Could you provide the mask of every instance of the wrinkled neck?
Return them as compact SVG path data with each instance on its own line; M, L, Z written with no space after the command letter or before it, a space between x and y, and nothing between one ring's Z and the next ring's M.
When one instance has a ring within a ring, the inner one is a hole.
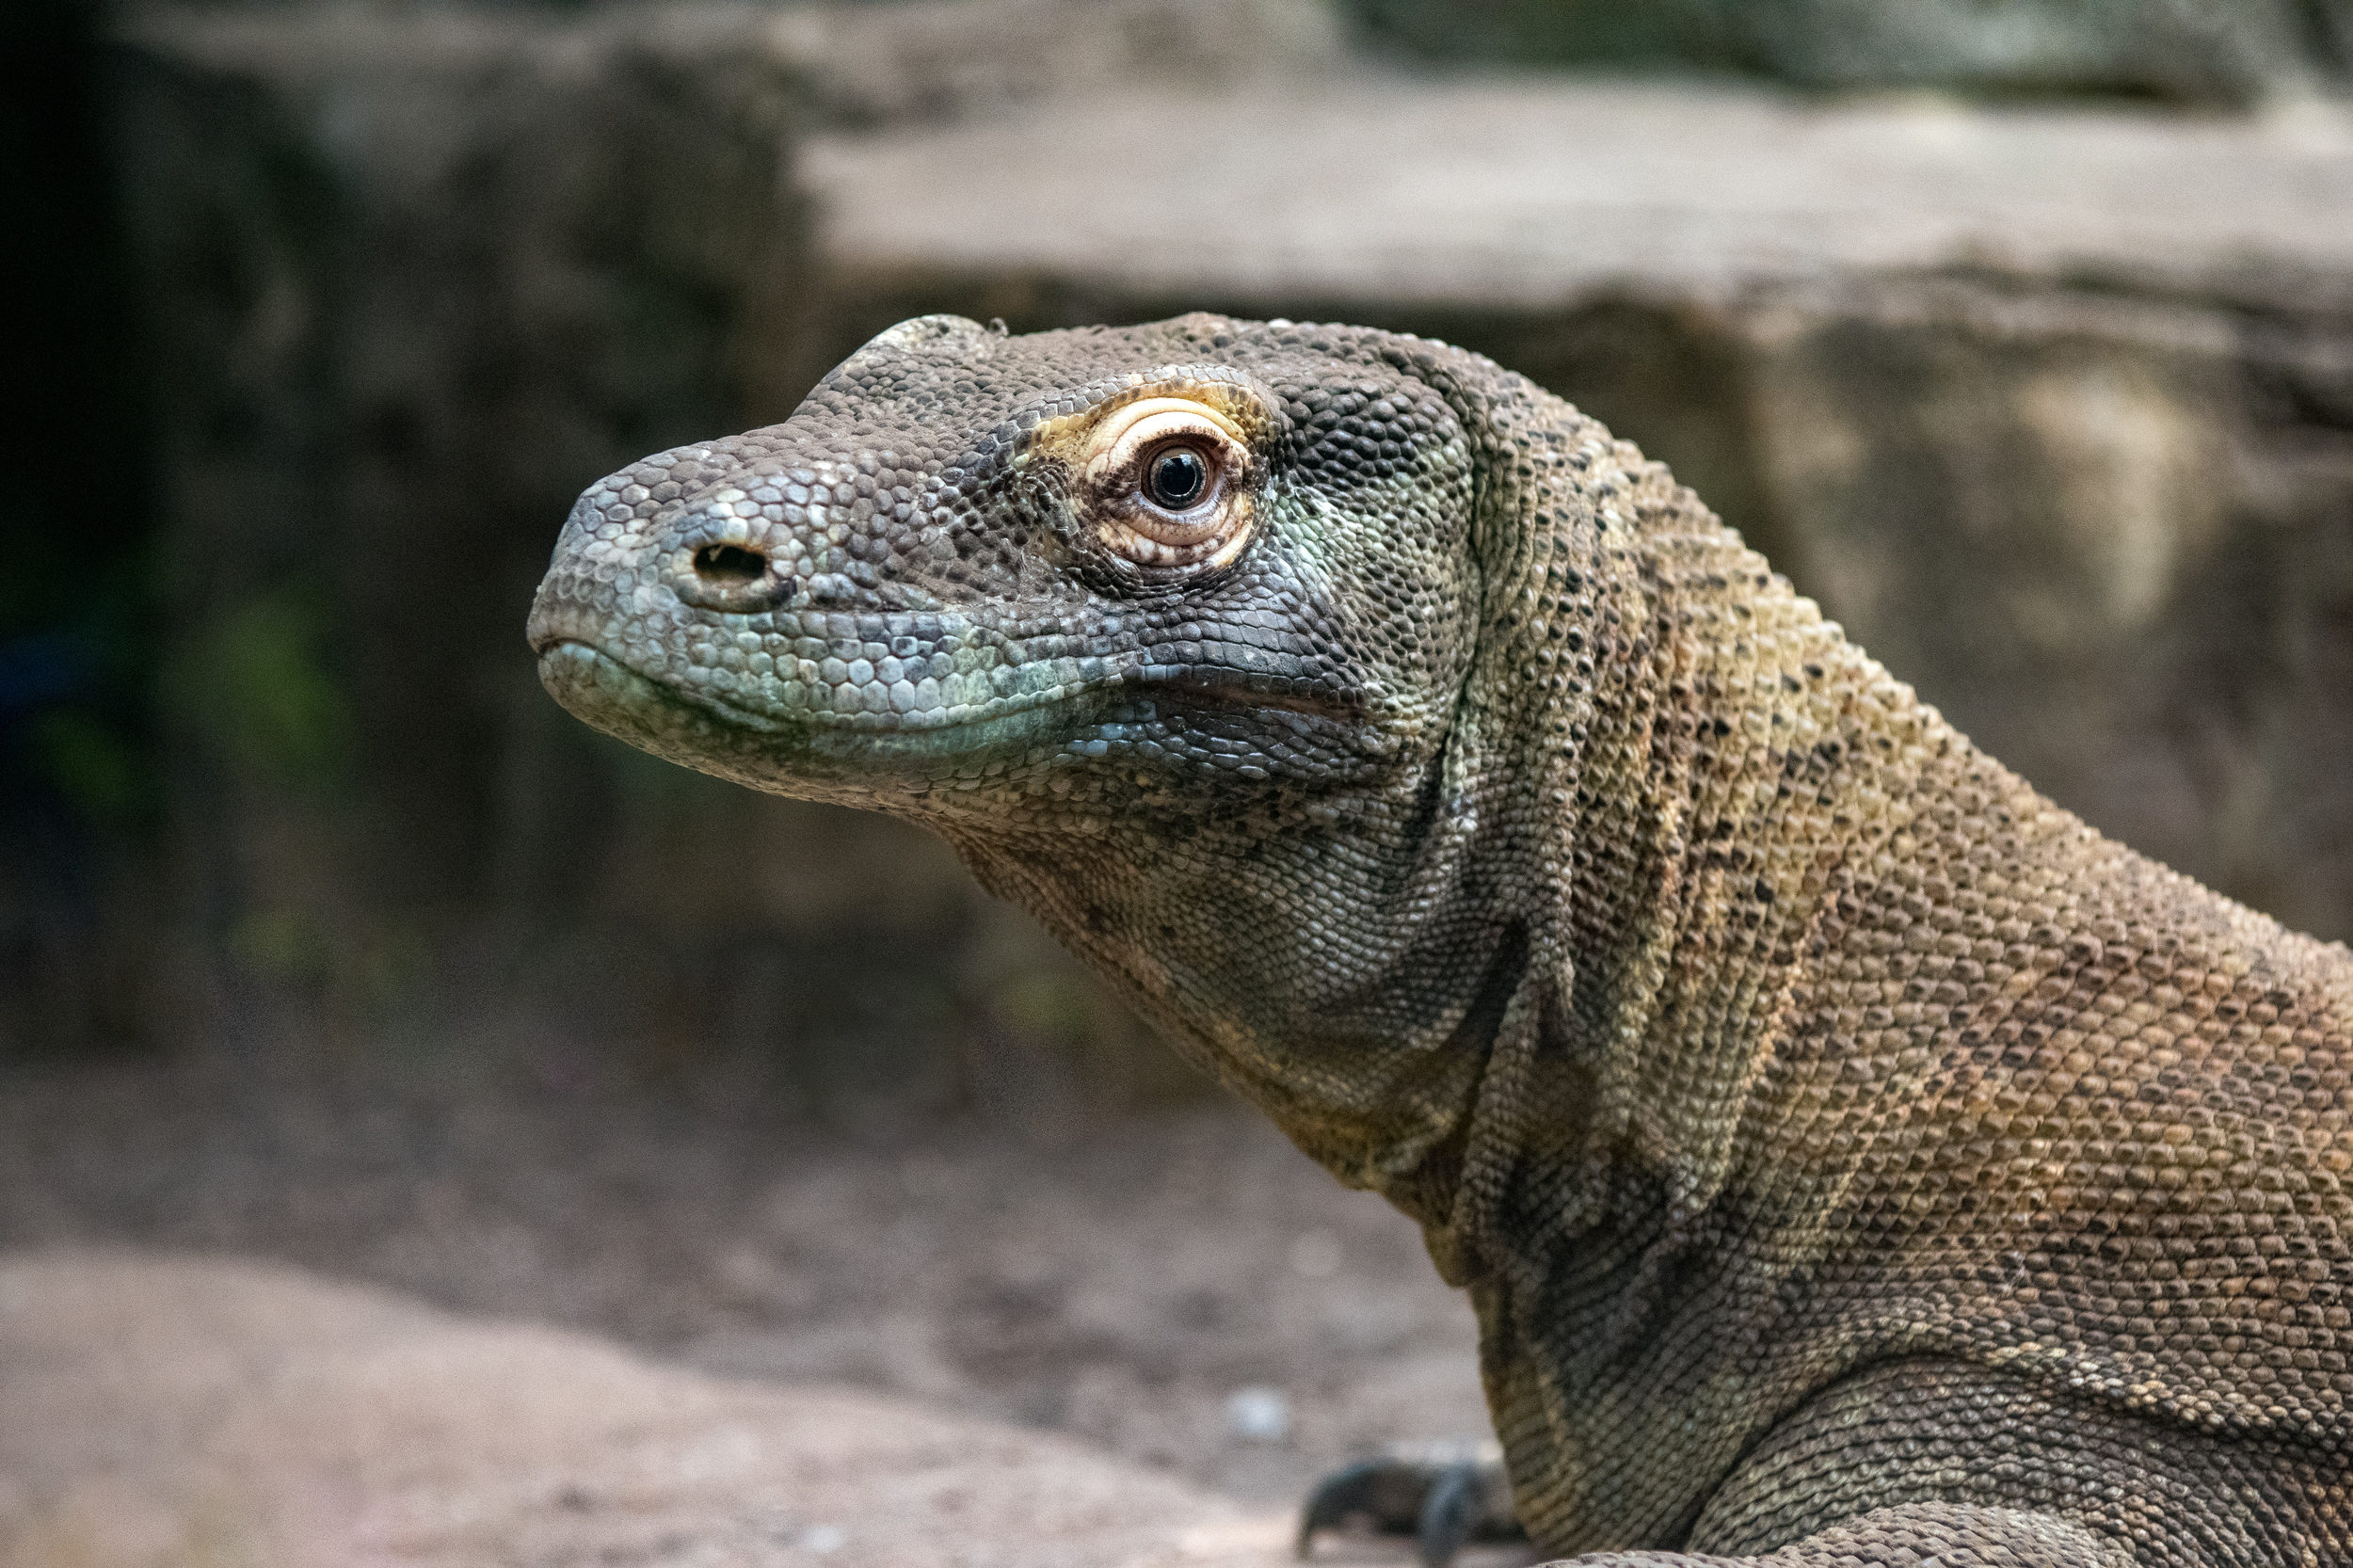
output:
M1175 832L1149 821L1082 844L993 839L956 845L986 887L1029 909L1166 1030L1183 1055L1262 1109L1297 1144L1349 1184L1381 1192L1418 1219L1436 1219L1449 1147L1458 1146L1497 1010L1525 969L1524 876L1502 844L1510 824L1475 788L1449 742L1393 789L1320 802L1318 811L1236 812Z
M1529 943L1531 997L1497 1041L1465 1148L1466 1179L1433 1250L1462 1277L1549 1267L1560 1248L1600 1224L1691 1227L1735 1176L1740 1121L1787 1034L1820 938L1850 864L1907 818L1923 773L1967 746L1691 498L1653 471L1626 476L1592 528L1551 529L1533 540L1509 613L1493 620L1482 679L1517 700L1516 750L1504 761L1535 827L1513 852L1544 872Z

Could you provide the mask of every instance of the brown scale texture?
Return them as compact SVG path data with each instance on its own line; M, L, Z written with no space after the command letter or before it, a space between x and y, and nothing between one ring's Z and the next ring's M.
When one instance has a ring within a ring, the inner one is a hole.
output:
M2353 962L2102 839L1984 756L1842 635L1661 469L1525 379L1444 345L1375 332L1196 316L1150 327L1007 338L947 317L900 327L842 365L787 424L653 458L583 497L534 611L544 680L582 717L669 757L763 788L902 813L942 832L990 888L1025 904L1343 1179L1382 1192L1425 1225L1433 1260L1478 1305L1485 1379L1522 1520L1540 1542L1611 1562L2312 1564L2353 1560L2348 1094ZM1228 484L1193 523L1235 546L1206 567L1154 567L1120 542L1136 497L1108 492L1089 455L1143 398L1223 409Z

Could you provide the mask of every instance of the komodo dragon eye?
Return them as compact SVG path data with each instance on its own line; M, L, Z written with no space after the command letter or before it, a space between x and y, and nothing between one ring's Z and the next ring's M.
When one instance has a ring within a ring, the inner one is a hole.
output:
M1224 412L1188 397L1147 397L1114 408L1089 434L1080 470L1081 504L1102 546L1135 567L1177 570L1215 568L1233 561L1249 540L1253 517L1252 484L1257 461L1236 423Z
M1147 463L1144 495L1157 505L1173 512L1188 510L1204 496L1209 486L1210 471L1208 459L1191 444L1177 444L1160 449Z

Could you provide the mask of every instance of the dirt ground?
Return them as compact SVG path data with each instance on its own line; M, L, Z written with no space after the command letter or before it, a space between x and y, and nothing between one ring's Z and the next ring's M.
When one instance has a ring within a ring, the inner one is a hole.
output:
M910 1564L1268 1568L1283 1560L1288 1521L1062 1438L943 1413L917 1401L833 1387L724 1380L641 1358L576 1332L465 1318L287 1268L180 1255L68 1249L0 1256L0 1568L806 1568Z
M0 1080L0 1245L22 1256L95 1244L291 1263L331 1278L383 1286L462 1315L607 1334L655 1364L737 1387L863 1389L908 1397L907 1408L1059 1436L1260 1521L1289 1510L1321 1470L1394 1440L1484 1434L1468 1306L1434 1277L1413 1226L1373 1197L1344 1191L1244 1111L1216 1103L1156 1117L1085 1119L1019 1134L976 1124L855 1133L793 1123L729 1092L724 1074L659 1084L537 1072L516 1063L415 1060L357 1064L259 1053L22 1067Z

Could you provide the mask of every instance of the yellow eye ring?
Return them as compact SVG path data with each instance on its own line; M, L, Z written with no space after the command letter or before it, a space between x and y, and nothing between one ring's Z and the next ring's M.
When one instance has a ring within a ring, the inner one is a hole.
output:
M1240 429L1221 412L1189 398L1146 398L1115 409L1091 433L1080 470L1085 506L1104 547L1135 565L1161 568L1203 568L1223 566L1236 557L1248 540L1253 510L1249 488L1257 462Z

